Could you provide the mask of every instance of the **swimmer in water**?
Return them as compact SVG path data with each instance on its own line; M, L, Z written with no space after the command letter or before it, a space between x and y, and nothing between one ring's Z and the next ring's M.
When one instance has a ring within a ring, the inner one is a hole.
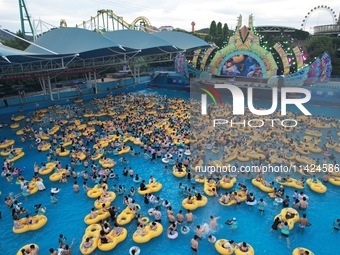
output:
M336 219L333 223L333 226L334 230L339 231L340 229L340 219Z
M212 214L210 217L211 220L209 226L211 228L216 228L217 226L217 221L220 217L221 216L215 217L214 218Z
M216 237L212 235L209 235L208 237L208 241L211 243L215 243L216 241Z
M80 190L78 183L77 185L77 181L75 181L73 185L74 192L79 192L79 188Z
M51 193L51 195L50 199L53 205L57 205L56 204L58 200L58 199L55 194L56 193Z
M258 208L261 216L264 212L265 210L265 208L267 205L265 201L261 198L259 202L258 203Z
M190 245L192 250L196 253L198 252L198 241L196 241L200 238L196 235L191 239Z

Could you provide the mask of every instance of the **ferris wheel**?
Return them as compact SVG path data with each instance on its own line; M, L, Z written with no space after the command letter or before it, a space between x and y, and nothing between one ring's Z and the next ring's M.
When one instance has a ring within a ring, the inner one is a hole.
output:
M311 16L319 11L324 11L328 12L331 16L333 21L333 24L336 24L338 21L337 16L335 12L330 6L324 5L320 5L311 9L305 16L301 24L301 30L305 30L306 28L306 24L308 20Z

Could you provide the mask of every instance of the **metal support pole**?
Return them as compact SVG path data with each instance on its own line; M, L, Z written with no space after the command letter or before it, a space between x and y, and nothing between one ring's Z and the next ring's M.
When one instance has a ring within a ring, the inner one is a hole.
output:
M44 95L46 95L46 88L45 79L41 77L40 79L39 77L39 81Z
M47 79L49 91L51 101L54 101L52 90L50 76L48 76Z
M138 81L138 85L140 82L140 66L137 66L137 73Z
M96 71L94 71L94 77L95 87L96 95L98 93L97 80L96 75Z
M137 80L136 73L136 66L133 67L133 72L134 82L136 85Z

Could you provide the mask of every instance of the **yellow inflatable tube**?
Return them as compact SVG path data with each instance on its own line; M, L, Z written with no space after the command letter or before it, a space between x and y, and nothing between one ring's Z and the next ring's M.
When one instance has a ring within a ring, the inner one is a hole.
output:
M57 171L50 176L49 179L52 181L59 181L61 179L62 175L66 173L66 169L61 169L63 170Z
M19 224L23 225L23 227L17 229L13 227L13 232L19 234L17 233L22 233L39 229L44 226L47 222L47 217L44 215L38 215L31 217L32 222L35 222L32 224L26 224L26 220L27 219L23 218L19 220Z
M98 224L91 224L90 226L86 228L85 233L82 239L82 241L80 245L80 249L81 253L85 255L90 254L97 248L100 232L102 229L102 227ZM93 242L91 246L92 247L86 248L83 245L85 242L87 238L92 238Z
M250 159L250 157L248 155L244 157L240 155L237 155L237 160L244 162L251 160Z
M51 148L51 144L50 143L46 143L42 145L40 149L40 151L46 151L50 149Z
M292 253L292 255L300 255L300 250L305 251L303 252L308 251L309 253L309 255L313 255L315 254L311 251L305 248L297 247L299 248L295 248Z
M36 244L33 243L25 245L19 249L16 255L22 255L21 249L30 250L30 246L33 245L34 245L37 250L39 250L39 246ZM31 255L31 253L26 253L27 255Z
M53 135L60 129L59 125L55 126L54 126L49 133L49 135Z
M77 158L82 161L86 159L86 154L82 152L76 152L78 153L73 153L72 156L73 158Z
M12 158L7 158L8 163L9 162L13 162L19 159L25 155L25 154L23 151L18 154L16 154L18 155Z
M235 250L235 255L254 255L255 253L255 252L252 246L248 244L247 243L248 249L248 251L246 252L241 251L239 248ZM243 244L241 243L238 244L239 246Z
M21 129L17 131L16 134L19 135L23 135L24 133L24 129Z
M102 191L103 191L102 187L101 187L97 185L96 184L93 188L87 191L87 196L91 198L97 198L102 195ZM106 190L107 188L107 184L103 184L106 185Z
M101 210L97 210L95 211L97 215L95 218L91 218L91 214L86 215L84 219L84 222L87 224L94 224L109 217L110 217L110 213L109 212L105 212Z
M138 231L135 231L134 235L133 233L133 241L137 243L145 243L149 241L153 238L157 237L162 234L163 230L163 226L159 223L156 222L156 226L157 226L156 230L150 230L150 226L148 226L152 223L149 223L149 225L145 227L145 232L146 230L147 234L143 236L138 234Z
M285 208L281 210L280 214L275 216L274 219L274 221L276 217L280 217L278 218L282 221L283 220L288 223L289 230L292 230L294 228L294 224L300 220L298 211L292 208ZM287 213L295 214L294 215L294 217L289 219L287 219Z
M232 250L229 248L227 249L222 246L229 240L224 239L220 239L215 242L215 248L217 251L219 253L223 255L229 255L233 254L233 250Z
M181 169L184 171L180 172L179 172L176 166L173 167L173 172L172 172L174 176L178 178L182 178L186 176L186 168L184 167Z
M210 196L214 196L213 187L216 191L217 183L215 181L212 183L207 182L209 181L205 181L204 184L204 191L206 195Z
M239 195L240 201L241 202L242 202L246 200L247 198L246 194L241 190L238 190L237 193L238 197ZM222 203L220 199L219 198L219 203L222 205L226 206L230 206L237 203L237 201L235 199L231 198L227 204Z
M247 157L254 159L259 159L263 160L265 159L265 155L260 153L254 153L248 152L247 155Z
M108 146L109 145L108 141L99 141L99 142L101 146L101 148L104 148ZM94 145L93 146L94 149L98 149L100 147L96 144Z
M37 184L36 186L36 182L37 181L33 180L29 182L28 186L30 190L29 194L31 195L35 193L39 190ZM44 182L43 181L40 177L39 180L40 182Z
M45 135L39 135L37 136L43 140L49 140L49 136Z
M304 186L301 181L298 180L293 178L288 178L287 181L280 181L277 179L276 178L276 182L280 184L281 185L292 187L299 189L304 189Z
M252 184L260 189L265 192L270 193L274 191L274 187L268 187L264 185L260 182L258 181L254 178L253 180L252 178Z
M193 203L191 204L187 203L188 199L188 198L183 199L182 204L183 208L193 210L197 209L199 207L203 207L207 204L208 200L208 198L204 196L202 196L202 200L197 200L195 195L194 197L193 195Z
M58 148L57 150L56 148L56 153L60 156L64 157L69 155L70 154L70 150L65 150L64 152L60 152L62 151Z
M51 162L46 164L46 168L45 169L41 168L39 170L39 174L44 175L50 174L54 169L57 166L53 163Z
M70 140L65 139L62 144L65 148L66 147L72 145L72 141Z
M104 154L105 153L99 154L98 152L98 155L97 153L95 157L91 157L91 160L97 160L101 158Z
M128 146L124 149L120 149L122 150L118 151L118 155L119 155L130 152L131 148L130 150L130 146Z
M4 156L8 156L11 152L12 150L7 151L3 150L4 151L1 151L0 155ZM21 151L22 153L22 148L15 148L14 150L18 155Z
M148 184L146 186L146 190L141 191L139 187L138 189L138 193L142 195L143 195L147 193L153 193L157 192L162 189L162 184L158 182L150 184Z
M99 238L98 243L98 249L103 251L107 251L111 250L115 248L117 244L125 240L127 236L127 230L124 228L122 228L122 232L117 236L115 236L115 231L114 229L110 231L110 233L106 236L111 240L109 243L105 243L103 244Z
M106 199L106 202L104 203L102 203L97 200L94 203L95 208L100 209L102 208L102 204L105 204L105 207L111 206L109 205L115 200L116 196L116 194L112 191L108 191L110 192L106 192L108 193L108 197L104 198Z
M112 168L115 164L115 162L114 161L110 159L109 162L104 163L106 162L102 159L100 159L99 162L100 163L102 167L107 168Z
M316 179L316 180L314 183L312 178L308 178L310 179L307 179L306 183L309 185L312 190L318 193L325 193L327 191L327 187L320 181Z
M309 151L310 151L314 153L321 153L323 151L322 148L321 148L317 146L315 146L311 144L309 144L309 149L308 147Z
M339 186L340 186L340 178L335 177L331 177L330 179L329 177L329 182L334 185Z
M135 215L132 210L128 207L125 208L127 209L125 209L118 215L116 220L117 224L121 225L125 225L129 223L134 219ZM140 210L140 205L136 204L137 211L139 208Z
M13 123L15 124L11 124L10 127L10 128L15 129L19 127L19 124L17 123Z
M233 178L229 179L229 182L224 182L222 177L222 180L220 182L220 187L225 188L223 189L228 189L232 188L235 183L237 180L234 176Z
M26 117L22 115L20 115L13 118L14 121L19 121L24 119Z

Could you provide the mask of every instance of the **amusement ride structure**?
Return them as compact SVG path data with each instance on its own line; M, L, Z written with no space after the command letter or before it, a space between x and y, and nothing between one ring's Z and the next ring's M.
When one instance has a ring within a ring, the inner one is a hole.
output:
M104 10L97 10L97 15L90 18L76 25L76 27L85 29L97 32L102 34L107 32L119 30L139 30L147 32L153 32L153 29L149 20L149 19L143 16L139 16L130 23L125 20L120 16L116 14L111 10L108 9ZM19 0L19 9L21 26L21 30L24 36L25 37L29 36L36 40L39 35L46 31L57 27L39 19L35 21L29 13L25 0ZM65 19L61 19L60 22L59 27L62 28L68 27L67 21Z
M150 21L146 17L142 16L138 17L130 23L124 20L123 17L119 16L112 11L113 10L98 10L97 15L92 17L88 20L76 25L76 27L82 28L98 32L103 33L110 31L129 29L136 30L140 30L148 32L151 32L152 30Z
M315 6L315 7L310 9L304 17L304 18L301 24L301 28L302 30L306 30L306 25L311 16L312 16L319 12L325 12L329 14L331 16L332 20L332 24L322 25L314 27L314 32L315 34L322 33L323 27L327 26L329 27L328 30L333 32L337 31L337 35L340 31L339 26L337 29L336 27L332 28L334 26L338 26L340 25L339 22L340 14L338 19L336 12L329 6L325 5L320 5L319 6Z

